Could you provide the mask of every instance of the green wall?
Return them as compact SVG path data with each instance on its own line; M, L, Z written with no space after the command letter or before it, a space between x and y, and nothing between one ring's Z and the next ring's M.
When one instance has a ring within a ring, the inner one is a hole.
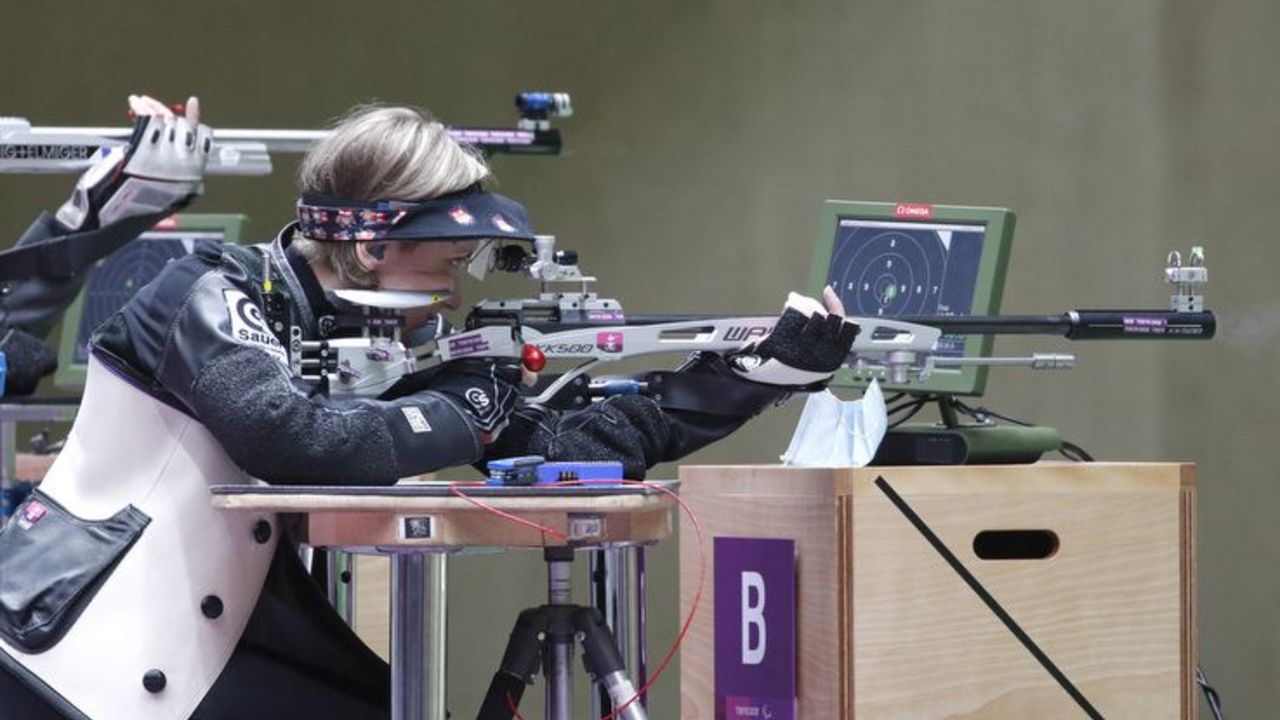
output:
M22 115L41 125L121 124L125 94L142 90L171 100L199 93L214 127L313 127L370 97L419 104L456 124L507 123L514 90L547 89L572 91L578 115L564 124L568 149L561 159L501 159L495 163L504 191L525 201L538 227L559 235L633 312L768 312L806 279L819 202L826 197L1005 205L1020 213L1004 306L1009 312L1054 312L1070 308L1165 304L1161 270L1167 251L1205 244L1212 275L1208 298L1223 320L1218 340L1200 345L1082 345L1001 339L997 351L1073 350L1080 366L1069 374L995 373L986 403L1057 427L1101 459L1193 460L1199 464L1202 659L1235 717L1265 717L1280 705L1280 547L1274 532L1280 489L1267 449L1280 423L1275 378L1280 302L1275 286L1280 220L1280 4L1263 0L1222 3L977 0L966 2L601 2L23 3L10 0L2 10L0 114ZM459 717L471 713L517 608L542 600L541 566L533 556L459 558L453 565L453 698ZM267 179L210 179L200 211L246 211L263 237L290 215L292 159L279 158L277 174ZM800 405L793 402L690 461L771 462L784 447ZM2 176L0 225L18 233L37 209L57 207L72 179ZM652 653L664 650L675 628L674 552L670 543L654 552ZM675 675L655 691L656 717L675 717Z

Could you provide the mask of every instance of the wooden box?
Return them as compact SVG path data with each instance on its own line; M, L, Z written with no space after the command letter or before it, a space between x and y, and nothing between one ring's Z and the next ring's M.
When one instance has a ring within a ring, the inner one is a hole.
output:
M1040 463L1036 465L835 469L764 466L689 466L681 468L682 494L703 523L710 564L712 537L790 538L796 544L797 717L875 719L1088 718L1086 706L1107 720L1197 717L1193 675L1196 656L1194 530L1194 468L1184 464ZM714 719L714 587L709 586L682 650L682 717ZM697 583L700 555L692 525L682 516L680 547L682 612L687 612ZM986 540L1025 537L1002 531L1031 531L1029 537L1053 539L1034 559L994 559L1010 548ZM1044 663L1015 635L1019 628L1043 656Z

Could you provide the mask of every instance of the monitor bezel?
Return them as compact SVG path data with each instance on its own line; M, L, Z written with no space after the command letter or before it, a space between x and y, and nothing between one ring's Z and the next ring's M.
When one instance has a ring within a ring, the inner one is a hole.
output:
M1016 216L1013 211L1006 208L917 203L826 200L822 206L815 252L809 286L815 297L819 296L826 284L839 221L845 218L868 220L945 224L982 224L986 229L970 315L995 315L1000 311ZM859 374L847 366L837 372L830 385L834 388L865 389L874 377L886 391L919 394L940 394L978 397L985 392L988 368L971 366L944 373L934 373L928 380L899 384L889 383L881 373ZM994 343L993 335L966 337L964 357L990 357Z
M86 289L82 289L62 317L59 339L58 355L59 361L54 377L54 386L62 390L83 390L87 377L87 364L68 362L73 357L78 334L79 319L82 315ZM178 213L162 220L141 235L155 232L206 231L221 232L224 243L241 244L248 236L249 221L247 216L242 214L202 213Z

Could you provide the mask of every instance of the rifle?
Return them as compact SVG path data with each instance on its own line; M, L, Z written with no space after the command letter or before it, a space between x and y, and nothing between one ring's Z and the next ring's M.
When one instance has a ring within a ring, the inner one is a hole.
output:
M395 319L410 300L375 292L338 295L364 306L364 320L346 320L346 327L364 327L360 338L297 342L296 372L306 378L327 383L330 393L378 395L405 374L457 359L485 357L519 359L529 369L540 371L549 359L568 361L575 365L543 386L530 402L571 407L608 394L651 391L641 383L612 381L589 383L585 374L605 363L655 354L732 351L771 332L778 316L718 316L628 315L616 299L603 297L591 289L598 279L582 274L574 251L556 251L554 237L539 236L532 255L516 244L492 248L494 269L522 273L541 285L537 297L479 301L466 317L465 328L411 348L401 345ZM1001 334L1057 335L1072 340L1205 340L1214 336L1217 318L1205 308L1201 287L1208 281L1202 248L1194 248L1189 266L1183 267L1180 254L1171 252L1164 276L1175 287L1168 310L1074 310L1052 315L976 316L850 317L861 329L850 354L850 365L863 377L880 377L898 385L925 379L937 368L970 366L1023 367L1038 370L1066 370L1074 366L1073 354L1038 353L1023 357L949 357L935 354L942 335ZM417 304L433 301L424 294Z
M0 117L0 173L77 173L86 170L106 148L125 145L133 132L132 127L36 127L22 117ZM522 92L515 97L519 118L514 128L449 128L448 133L458 141L475 147L487 153L559 155L562 144L560 131L550 126L551 118L572 116L571 97L566 93ZM301 154L330 133L326 130L270 129L215 129L206 175L266 175L272 172L271 154Z

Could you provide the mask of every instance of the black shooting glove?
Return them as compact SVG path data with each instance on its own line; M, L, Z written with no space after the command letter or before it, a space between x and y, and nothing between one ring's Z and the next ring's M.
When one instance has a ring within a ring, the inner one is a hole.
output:
M5 357L7 368L3 381L3 395L11 396L23 396L32 394L36 389L41 378L53 372L57 366L57 357L41 339L18 328L8 328L0 324L0 354Z
M533 405L523 405L512 413L510 426L485 450L486 460L525 455L541 455L549 461L615 461L623 463L624 477L641 481L650 466L673 458L672 429L661 408L650 398L637 395L621 395L594 403L580 410L564 412ZM479 463L476 469L486 469Z
M425 390L440 392L466 413L480 432L489 438L496 437L507 424L510 415L517 405L520 395L521 369L515 361L478 358L453 360L430 369L413 373L402 378L379 398L388 400Z
M779 320L768 336L725 356L731 368L739 376L754 382L800 390L810 390L822 388L847 359L860 329L858 325L834 313L825 312L816 300L792 293Z

